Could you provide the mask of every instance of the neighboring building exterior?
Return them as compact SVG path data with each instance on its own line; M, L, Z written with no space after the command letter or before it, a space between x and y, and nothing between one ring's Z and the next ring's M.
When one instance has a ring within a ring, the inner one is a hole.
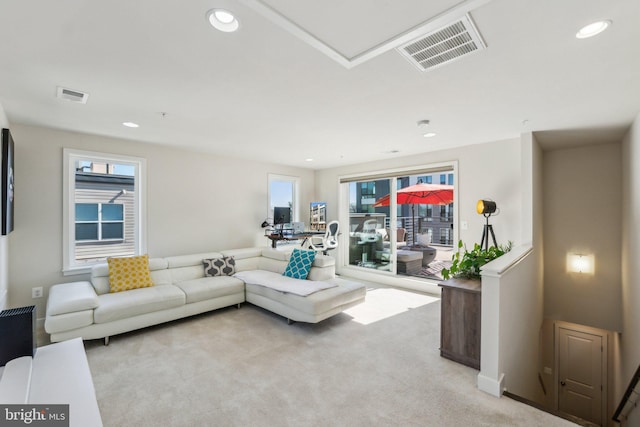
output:
M310 229L313 231L325 231L327 223L326 210L326 203L322 202L312 202L310 206Z
M112 256L130 256L135 254L135 222L134 218L135 200L135 180L133 176L113 175L106 169L101 173L93 172L101 169L93 167L91 172L83 172L81 167L76 173L75 180L76 184L75 193L75 253L77 262L90 262Z
M431 234L431 242L436 244L453 245L453 203L444 206L432 205L398 205L398 226L407 229L407 242L413 242L414 227L413 219L415 219L416 232L422 234ZM390 207L373 207L374 203L381 197L390 194L389 179L355 183L356 198L351 210L354 213L374 213L386 215L385 227L389 227ZM397 179L399 188L403 188L420 182L427 183L454 185L454 176L452 172L417 176L403 177Z

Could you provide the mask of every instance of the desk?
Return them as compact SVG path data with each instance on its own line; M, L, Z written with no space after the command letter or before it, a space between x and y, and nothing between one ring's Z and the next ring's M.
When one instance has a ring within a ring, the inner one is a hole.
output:
M272 248L276 248L277 242L280 241L284 241L303 240L302 244L303 246L308 238L315 236L321 236L325 234L325 232L305 232L303 233L290 234L284 233L283 234L277 233L265 234L265 238L266 237L271 240L271 244Z

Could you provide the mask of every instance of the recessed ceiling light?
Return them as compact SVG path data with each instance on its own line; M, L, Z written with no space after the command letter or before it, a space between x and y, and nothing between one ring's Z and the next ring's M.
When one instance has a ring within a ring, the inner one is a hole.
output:
M130 128L137 128L140 126L136 123L130 122L123 122L122 125L123 125Z
M436 133L432 132L429 132L422 135L426 138L430 138L436 136Z
M307 162L311 162L315 160L312 158L306 158L305 161Z
M576 34L576 38L582 39L592 37L604 31L611 25L612 21L608 20L604 20L602 21L598 21L591 24L585 26L579 30Z
M239 22L233 14L233 13L223 9L212 9L207 12L207 18L212 26L220 31L225 32L233 32L239 29Z

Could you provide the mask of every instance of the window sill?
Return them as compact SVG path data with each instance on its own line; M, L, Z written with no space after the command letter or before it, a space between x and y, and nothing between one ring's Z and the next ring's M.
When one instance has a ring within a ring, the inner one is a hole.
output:
M80 267L68 267L63 269L62 272L64 276L70 276L77 275L90 274L91 272L92 266L84 266Z
M124 238L117 238L113 239L91 240L76 240L76 245L83 246L93 245L97 245L102 244L102 245L113 244L121 244L125 243L125 242Z

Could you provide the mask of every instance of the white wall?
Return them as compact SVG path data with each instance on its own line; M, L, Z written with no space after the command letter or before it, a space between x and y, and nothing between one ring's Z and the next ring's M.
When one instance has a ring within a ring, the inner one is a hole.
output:
M7 308L8 284L8 273L9 269L8 262L9 251L8 236L0 236L0 310ZM3 108L0 103L0 128L9 128L9 123Z
M504 390L533 401L539 400L539 387L537 379L539 339L539 329L542 322L542 301L541 284L537 273L538 267L535 253L530 245L515 246L512 251L482 267L482 309L481 370L477 377L479 389L500 398Z
M544 152L544 245L545 317L619 332L621 326L620 306L621 302L621 206L622 202L621 153L621 143L611 143ZM566 257L568 253L591 254L595 255L595 275L566 272Z
M638 115L622 143L622 192L623 196L622 223L622 318L622 333L619 338L615 379L615 405L618 404L632 376L640 363L640 261L640 195L640 130L640 115ZM635 426L640 425L640 408L636 408L631 412L629 421L624 426Z
M482 270L482 310L481 371L478 375L478 385L480 389L499 397L505 388L512 393L536 402L543 401L543 392L538 382L539 362L539 332L543 322L543 289L542 194L542 151L531 132L521 136L521 198L522 208L521 233L524 244L518 245L509 253L484 266Z
M148 192L147 196L148 216L147 220L148 252L151 257L157 257L270 244L259 225L267 216L267 173L297 176L301 178L301 207L303 215L313 198L314 184L314 171L222 157L144 143L15 124L12 128L15 145L16 182L15 229L11 236L11 252L9 256L9 301L12 307L37 303L38 317L44 317L46 299L31 300L31 287L44 285L46 298L48 286L58 283L80 280L84 277L62 275L62 181L63 147L142 157L147 159Z
M484 222L483 216L476 213L475 206L478 199L486 198L495 200L501 213L491 218L498 243L505 244L510 240L517 244L522 242L522 198L521 189L520 138L494 142L426 153L407 157L391 157L387 160L322 170L316 173L316 191L317 199L327 202L329 220L337 219L339 206L338 194L339 176L407 167L420 167L443 162L458 161L458 198L459 202L458 221L467 221L469 230L459 230L459 238L469 245L480 243Z
M530 210L532 217L532 237L533 255L535 259L536 300L537 304L536 311L536 323L539 328L538 335L538 347L537 374L541 375L545 389L537 382L534 391L528 397L534 401L551 409L552 402L550 398L553 381L553 374L545 374L544 368L553 365L545 360L544 343L543 339L548 331L544 319L544 214L544 154L534 135L531 135L531 159L532 193Z

